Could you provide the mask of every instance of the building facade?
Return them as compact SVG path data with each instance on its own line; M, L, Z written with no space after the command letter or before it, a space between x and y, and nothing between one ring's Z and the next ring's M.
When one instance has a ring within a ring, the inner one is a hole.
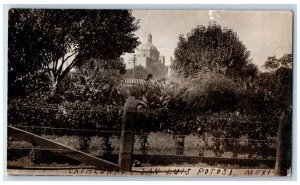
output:
M136 66L140 65L140 66L144 67L149 74L152 74L153 78L167 78L168 76L168 66L165 65L165 58L164 56L160 56L160 53L152 42L152 35L150 34L149 33L147 42L141 45L141 46L137 51Z

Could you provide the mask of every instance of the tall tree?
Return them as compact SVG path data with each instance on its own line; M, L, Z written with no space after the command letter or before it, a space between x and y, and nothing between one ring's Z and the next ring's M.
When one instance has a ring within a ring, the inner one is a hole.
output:
M182 35L179 36L179 41L174 53L175 58L171 67L184 77L192 77L196 73L200 71L214 71L233 78L245 78L252 75L255 75L257 71L257 67L249 59L250 52L246 49L245 45L241 42L235 32L230 29L225 28L221 28L221 26L214 24L209 24L207 27L199 26L192 30L191 33L188 33L186 38Z
M90 10L82 9L78 10L66 9L12 9L9 13L9 68L12 69L10 77L12 82L22 76L27 75L29 71L34 72L38 70L43 70L51 76L53 93L61 82L73 68L87 62L92 58L97 58L99 62L106 61L111 61L116 59L126 52L133 52L139 43L138 38L132 33L138 29L138 21L134 18L129 10Z

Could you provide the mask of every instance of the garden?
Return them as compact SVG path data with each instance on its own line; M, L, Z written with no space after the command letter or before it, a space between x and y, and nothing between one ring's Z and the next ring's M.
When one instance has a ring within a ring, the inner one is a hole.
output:
M119 145L124 104L129 94L135 95L138 104L137 119L135 127L134 160L143 165L177 165L185 163L192 165L203 163L207 165L241 165L247 166L264 165L273 166L276 153L276 139L278 123L278 118L269 107L275 103L270 99L266 99L260 92L256 93L247 89L239 88L236 83L225 77L221 78L216 74L202 74L201 78L192 80L184 83L167 80L152 80L143 85L139 85L131 87L123 87L122 83L114 82L113 79L86 83L91 85L80 85L80 80L74 79L76 75L72 73L66 83L73 85L72 89L65 85L64 89L58 90L60 102L49 103L47 97L43 98L38 90L35 97L26 97L10 99L8 106L8 124L20 128L52 140L105 159L116 162L118 157ZM13 142L8 144L8 159L19 161L17 156L19 152L19 159L29 156L31 163L39 164L43 162L41 156L48 156L43 161L49 163L48 155L43 155L44 151L38 151L29 143L23 143ZM60 159L59 163L64 163L66 159ZM201 87L194 86L197 82ZM36 153L41 153L38 158ZM106 85L109 80L110 86Z

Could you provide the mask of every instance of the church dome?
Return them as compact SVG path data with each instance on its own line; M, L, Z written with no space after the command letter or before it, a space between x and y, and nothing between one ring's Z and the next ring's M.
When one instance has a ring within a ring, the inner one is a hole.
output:
M140 48L140 49L145 50L157 50L156 45L155 47L152 43L146 42L148 43L144 43Z
M156 45L155 47L152 43L152 36L150 33L148 36L148 42L143 44L140 48L142 50L149 50L153 51L153 50L157 51Z

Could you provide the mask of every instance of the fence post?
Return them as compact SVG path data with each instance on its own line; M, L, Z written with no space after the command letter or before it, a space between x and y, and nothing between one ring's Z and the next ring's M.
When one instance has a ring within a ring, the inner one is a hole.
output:
M126 171L130 171L131 169L132 160L132 156L134 140L134 132L133 134L136 116L136 112L137 106L136 101L134 96L129 96L125 104L124 109L123 117L121 134L120 143L120 148L118 164L121 170Z
M275 171L275 175L282 176L286 176L287 174L288 167L290 166L290 159L289 159L291 154L290 151L291 143L290 141L291 137L291 133L290 128L291 130L291 124L287 115L283 112L280 117L279 120L278 132L277 137L277 147L276 156Z

